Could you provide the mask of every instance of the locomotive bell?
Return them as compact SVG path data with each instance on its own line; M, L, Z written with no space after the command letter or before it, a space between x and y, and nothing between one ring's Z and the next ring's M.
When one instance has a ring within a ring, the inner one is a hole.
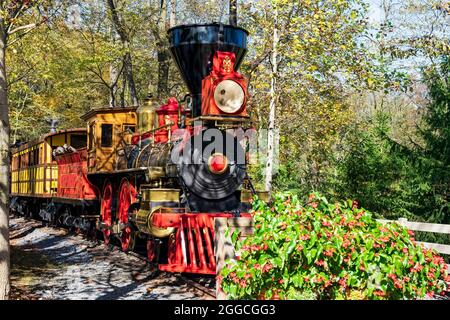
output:
M140 134L148 132L156 128L156 110L158 107L155 100L153 100L153 95L149 94L145 100L143 105L140 106L136 111L138 119L138 130Z

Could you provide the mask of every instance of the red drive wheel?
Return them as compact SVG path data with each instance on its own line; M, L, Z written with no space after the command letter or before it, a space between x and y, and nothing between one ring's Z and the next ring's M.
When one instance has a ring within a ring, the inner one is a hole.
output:
M119 195L118 214L119 212L119 222L122 224L128 224L128 212L131 204L136 202L136 191L133 185L126 178L122 180ZM132 243L132 230L130 226L126 226L122 231L121 236L121 246L123 251L129 250Z
M103 192L102 200L101 201L101 219L104 225L108 227L112 226L112 211L113 191L112 184L109 182L107 182L104 187ZM103 233L104 243L107 244L110 242L111 230L107 229L103 229Z

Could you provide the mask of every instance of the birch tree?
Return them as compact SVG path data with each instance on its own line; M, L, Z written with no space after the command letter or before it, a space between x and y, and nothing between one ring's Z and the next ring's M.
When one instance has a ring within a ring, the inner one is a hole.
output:
M170 0L170 13L169 24L170 28L174 27L177 23L177 19L176 15L177 11L177 0Z
M10 160L9 155L9 113L7 93L7 87L6 68L5 64L6 60L7 33L8 27L3 14L0 18L0 300L8 299L10 290L9 276L10 270L9 243L9 191L10 187L9 176L9 164ZM0 9L5 11L5 1L0 1Z
M271 80L270 95L269 115L268 134L267 150L268 152L267 157L267 161L265 173L265 189L270 192L272 188L272 177L274 158L275 126L276 106L277 98L277 94L276 92L277 88L278 66L278 61L277 63L278 55L279 32L278 29L278 6L276 2L277 1L273 1L274 17L273 31L272 46L272 53L271 57L272 69L270 80Z

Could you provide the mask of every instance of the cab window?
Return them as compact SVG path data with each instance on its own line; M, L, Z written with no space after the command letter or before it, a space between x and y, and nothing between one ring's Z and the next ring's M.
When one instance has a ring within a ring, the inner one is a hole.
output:
M125 124L124 126L123 124L123 129L124 133L130 134L128 133L134 134L136 131L136 126L134 125Z
M111 124L102 124L101 127L101 147L112 147L113 131L113 125Z

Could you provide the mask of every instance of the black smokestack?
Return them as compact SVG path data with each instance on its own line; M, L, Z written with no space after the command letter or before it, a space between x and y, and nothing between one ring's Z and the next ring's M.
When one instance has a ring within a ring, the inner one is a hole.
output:
M235 70L238 69L247 51L247 40L248 32L241 28L229 25L217 24L205 24L201 25L184 25L175 27L169 30L170 49L185 82L193 98L193 117L201 116L201 87L203 78L210 73L212 65L212 59L216 51L220 51L233 52L236 56Z

